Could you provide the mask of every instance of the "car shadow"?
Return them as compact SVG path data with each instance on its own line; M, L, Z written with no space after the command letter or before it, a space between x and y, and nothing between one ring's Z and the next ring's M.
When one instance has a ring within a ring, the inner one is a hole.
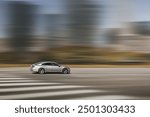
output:
M44 74L62 74L64 73L58 72L47 72Z

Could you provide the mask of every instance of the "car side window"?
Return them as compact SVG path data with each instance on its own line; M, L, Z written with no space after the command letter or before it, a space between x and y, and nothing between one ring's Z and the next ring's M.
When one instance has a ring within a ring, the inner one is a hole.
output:
M56 63L52 63L52 66L60 66Z
M44 63L41 65L52 65L52 63Z

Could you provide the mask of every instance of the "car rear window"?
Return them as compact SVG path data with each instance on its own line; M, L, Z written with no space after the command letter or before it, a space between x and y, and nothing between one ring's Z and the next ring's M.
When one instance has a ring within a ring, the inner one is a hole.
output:
M41 65L52 65L52 63L44 63Z

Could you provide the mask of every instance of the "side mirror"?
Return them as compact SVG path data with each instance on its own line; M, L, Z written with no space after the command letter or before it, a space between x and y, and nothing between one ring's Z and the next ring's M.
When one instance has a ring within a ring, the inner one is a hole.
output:
M60 67L62 65L56 64L54 65Z

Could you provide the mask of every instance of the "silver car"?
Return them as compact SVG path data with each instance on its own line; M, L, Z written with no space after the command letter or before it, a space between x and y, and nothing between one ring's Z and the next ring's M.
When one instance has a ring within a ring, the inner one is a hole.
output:
M66 66L64 66L52 61L46 61L42 62L39 62L31 65L31 69L32 73L37 73L44 74L50 72L57 72L65 74L69 74L70 72L70 68Z

